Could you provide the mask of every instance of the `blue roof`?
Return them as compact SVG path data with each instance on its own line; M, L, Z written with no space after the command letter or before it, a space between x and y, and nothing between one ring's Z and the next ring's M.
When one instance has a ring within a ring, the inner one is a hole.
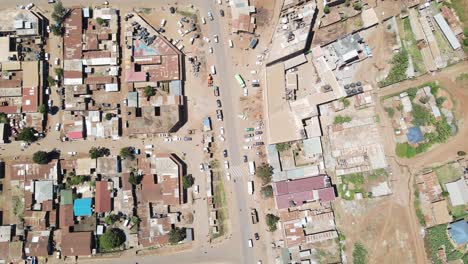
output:
M468 243L468 222L463 219L456 222L449 224L449 233L452 239L456 244L461 245Z
M422 132L421 131L420 127L412 127L408 129L407 136L409 142L413 144L419 143L420 142L424 140L424 137Z
M92 199L90 198L85 198L81 199L75 199L73 209L75 217L76 216L88 216L92 215L92 207L91 209L92 203Z

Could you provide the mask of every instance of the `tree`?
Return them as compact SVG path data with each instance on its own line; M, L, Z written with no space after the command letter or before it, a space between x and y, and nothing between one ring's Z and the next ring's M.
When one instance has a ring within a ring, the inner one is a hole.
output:
M46 113L46 105L45 104L41 104L38 108L39 113L44 114Z
M396 108L397 110L401 112L403 109L404 108L402 104L399 104Z
M69 175L69 176L66 180L67 185L72 186L76 186L81 184L85 182L86 180L86 176L81 175L77 175L71 174L73 175Z
M457 154L459 156L465 156L466 154L466 152L464 151L458 151Z
M89 154L90 158L94 159L98 159L97 158L109 155L110 153L109 149L102 147L93 147L89 150Z
M353 259L353 263L356 264L363 264L367 263L367 251L364 246L360 243L356 243L354 246L353 251L353 255L352 253Z
M128 182L133 185L137 185L140 184L141 180L142 177L140 175L133 173L135 172L130 172L129 179L128 177Z
M436 99L436 103L438 107L441 107L444 102L445 102L447 98L442 96L443 97L437 97Z
M125 147L121 149L119 153L122 158L127 159L133 160L135 158L133 150L131 147Z
M29 127L25 127L21 132L17 135L16 139L21 141L25 141L29 143L33 142L37 140L37 137L34 135L36 132L33 128Z
M413 104L413 108L412 113L413 118L412 123L416 126L424 126L432 122L432 116L430 112L425 107L418 104Z
M131 217L131 222L136 225L138 225L141 221L141 219L137 216L135 215Z
M173 229L169 232L169 242L172 244L176 244L181 241L185 238L185 230L177 227Z
M105 115L105 119L109 121L112 119L113 115L112 113L106 113Z
M54 71L57 76L59 76L60 79L63 75L63 69L61 68L56 68Z
M357 2L353 4L353 8L358 11L360 11L362 8L362 4L363 3Z
M390 118L394 118L393 117L395 113L394 109L391 107L386 107L384 108Z
M96 21L98 25L102 26L105 22L105 20L99 17L95 19L97 20Z
M64 7L61 1L59 0L54 5L53 9L52 18L57 24L61 24L66 15L67 11Z
M277 229L277 222L278 222L280 218L277 216L273 214L267 214L266 217L266 222L269 228L269 231L272 232L276 231Z
M9 120L6 114L2 112L0 112L0 123L8 124L9 122Z
M343 97L339 100L339 101L343 103L343 104L346 109L349 105L350 107L350 102L347 98Z
M327 5L325 5L324 8L324 10L323 10L325 14L329 14L330 12L330 7Z
M262 180L263 184L267 184L271 182L272 175L273 173L273 169L270 165L266 164L263 164L257 168L256 172L256 176L260 178Z
M191 174L183 176L183 188L186 189L190 188L194 183L194 180Z
M38 151L33 154L33 161L38 164L48 164L50 160L50 157L48 152L44 151Z
M155 90L154 88L150 86L146 86L144 89L144 95L148 98L155 95L156 93L155 94Z
M107 225L112 225L116 222L120 220L120 217L116 214L109 214L109 215L105 217L105 221Z
M423 96L418 100L423 104L427 104L429 102L430 98L429 96Z
M58 36L62 35L63 31L63 29L61 25L60 24L54 25L56 24L52 24L50 27L52 33L56 36Z
M267 185L267 186L262 187L260 191L262 196L264 199L269 198L273 196L273 189L271 185Z
M110 250L116 248L120 246L124 243L126 239L126 235L125 234L121 229L117 228L111 228L113 229L108 229L99 239L100 248L103 250Z
M285 143L279 143L275 145L277 151L282 152L289 150L291 147L291 143L287 142L283 142Z

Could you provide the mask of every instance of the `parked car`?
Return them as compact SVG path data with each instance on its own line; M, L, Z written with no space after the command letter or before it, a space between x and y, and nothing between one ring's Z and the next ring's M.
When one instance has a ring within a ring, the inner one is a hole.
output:
M224 17L225 13L224 15L224 11L225 10L221 9L220 9L219 13L220 11L220 16L223 17Z
M60 123L56 123L55 128L56 131L60 131L61 124Z
M208 13L208 17L212 22L214 20L213 15L211 11L208 11L207 15Z
M220 121L224 120L223 119L223 115L222 110L218 109L219 110L216 110L217 119Z
M218 35L214 35L213 38L216 43L218 43L219 39L218 41Z
M192 137L184 137L184 141L192 141Z
M224 127L220 127L220 134L223 135L224 135Z
M217 99L216 102L218 108L221 108L222 106L221 100Z
M246 130L244 131L249 132L254 131L254 128L250 127L244 129Z
M264 144L264 142L257 142L253 145L258 146L263 146Z
M219 87L218 86L214 86L214 95L218 97L220 95L219 91Z
M249 239L248 241L248 245L251 249L253 247L253 243L252 239Z
M256 240L259 240L259 234L257 233L255 233L254 236Z
M248 162L248 158L247 155L243 155L243 162L246 163Z
M255 131L255 135L260 135L264 133L261 131Z
M224 163L225 169L229 169L229 161L225 160L227 161L224 161Z
M200 167L200 172L203 172L204 171L204 167L203 164L200 164L199 169Z
M254 137L254 134L252 133L248 133L250 134L246 134L245 133L244 138L249 138Z
M226 159L228 157L228 153L226 149L224 150L223 151L223 155Z

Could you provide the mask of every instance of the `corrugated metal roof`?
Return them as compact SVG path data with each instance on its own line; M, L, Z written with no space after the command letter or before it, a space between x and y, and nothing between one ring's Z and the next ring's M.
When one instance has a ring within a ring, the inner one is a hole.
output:
M454 50L459 49L461 46L460 42L458 40L450 27L444 18L441 13L439 13L435 15L434 18L436 22L439 26L442 31L450 44Z

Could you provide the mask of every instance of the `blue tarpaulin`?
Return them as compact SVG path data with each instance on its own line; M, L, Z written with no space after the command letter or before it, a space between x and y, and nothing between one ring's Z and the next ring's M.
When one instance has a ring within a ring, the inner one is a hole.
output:
M75 199L73 209L75 217L76 216L88 216L92 215L92 207L91 209L92 203L92 199L90 198L85 198L81 199Z
M456 222L449 224L449 230L448 230L451 237L457 245L462 245L468 243L468 222L463 219Z
M421 131L420 127L412 127L408 129L407 136L409 142L413 144L416 144L423 141L424 139L423 133Z

